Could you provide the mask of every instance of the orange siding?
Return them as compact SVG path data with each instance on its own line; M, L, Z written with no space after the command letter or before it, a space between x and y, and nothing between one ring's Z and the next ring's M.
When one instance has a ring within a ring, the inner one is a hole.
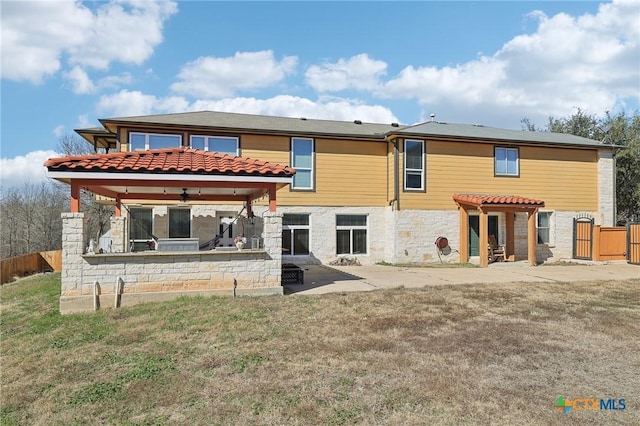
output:
M387 168L387 144L383 142L351 141L315 138L315 192L293 191L285 188L277 192L278 205L337 206L384 206L387 202L388 183ZM270 136L246 135L241 138L241 156L290 165L290 138L285 136Z
M451 198L454 193L477 193L512 194L545 200L547 209L554 210L583 211L597 211L597 151L562 148L532 147L520 147L520 177L494 177L494 145L490 144L455 142L427 141L427 177L426 192L401 192L401 205L403 209L455 209L455 204ZM405 177L402 172L401 180Z

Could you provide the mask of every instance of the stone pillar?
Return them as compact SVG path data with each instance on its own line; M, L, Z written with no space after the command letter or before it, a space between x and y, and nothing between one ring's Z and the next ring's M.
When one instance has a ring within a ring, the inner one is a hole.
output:
M614 205L615 201L614 160L614 155L612 151L602 149L598 151L598 218L601 225L606 227L615 226L615 210Z
M121 216L112 216L110 219L110 226L111 244L109 248L102 248L106 251L109 251L115 253L119 253L126 252L127 243L126 222L126 218Z
M268 287L277 286L281 286L282 251L282 222L283 214L278 212L268 212L264 213L263 217L264 221L263 233L264 249L268 255L268 259L265 263L265 279Z
M85 235L84 212L72 213L64 212L62 215L62 261L61 284L61 292L62 296L69 295L77 295L81 294L82 288L82 267L83 263L82 254L84 253Z

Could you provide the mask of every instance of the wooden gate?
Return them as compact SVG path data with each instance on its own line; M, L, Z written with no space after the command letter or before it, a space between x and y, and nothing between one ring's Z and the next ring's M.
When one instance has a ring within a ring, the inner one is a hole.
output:
M627 257L628 263L640 265L640 220L637 220L628 222L627 227Z
M592 260L593 256L593 239L594 219L587 216L581 216L574 218L573 223L573 258L577 259Z

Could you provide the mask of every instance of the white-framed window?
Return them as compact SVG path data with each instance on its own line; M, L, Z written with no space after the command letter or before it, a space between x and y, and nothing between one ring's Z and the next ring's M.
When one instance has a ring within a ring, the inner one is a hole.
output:
M309 214L283 214L282 237L282 246L284 255L309 255L310 239L310 219Z
M231 155L235 156L239 156L239 140L237 137L219 136L205 136L195 135L190 137L190 144L191 148Z
M182 147L182 135L166 134L144 133L131 132L129 135L129 151L136 151L153 149L172 148Z
M368 229L368 215L344 215L340 214L336 216L336 252L338 255L343 254L367 254L367 249L368 243L367 239Z
M425 152L424 141L418 140L410 140L408 139L404 141L404 167L405 171L404 182L404 189L410 191L412 190L425 191Z
M537 212L537 244L552 244L552 235L551 231L552 227L552 212Z
M184 208L170 208L168 212L169 218L169 238L191 238L191 213L190 209Z
M295 190L314 190L314 140L309 138L291 138L291 165L296 171L291 188Z
M145 251L154 249L152 242L153 240L153 210L150 208L130 208L128 221L129 223L129 229L130 251Z
M494 153L495 155L495 161L494 172L496 176L519 176L519 153L518 148L495 147Z

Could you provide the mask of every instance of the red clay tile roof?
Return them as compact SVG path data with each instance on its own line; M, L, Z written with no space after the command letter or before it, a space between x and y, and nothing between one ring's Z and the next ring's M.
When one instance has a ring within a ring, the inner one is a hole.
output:
M494 195L472 194L454 194L453 197L454 201L466 204L477 205L523 205L535 207L544 207L545 205L544 201L535 199L512 195Z
M142 151L60 157L47 160L44 165L50 171L107 172L136 173L159 173L231 175L252 176L289 177L295 175L295 170L287 166L253 159L188 148L171 148Z

